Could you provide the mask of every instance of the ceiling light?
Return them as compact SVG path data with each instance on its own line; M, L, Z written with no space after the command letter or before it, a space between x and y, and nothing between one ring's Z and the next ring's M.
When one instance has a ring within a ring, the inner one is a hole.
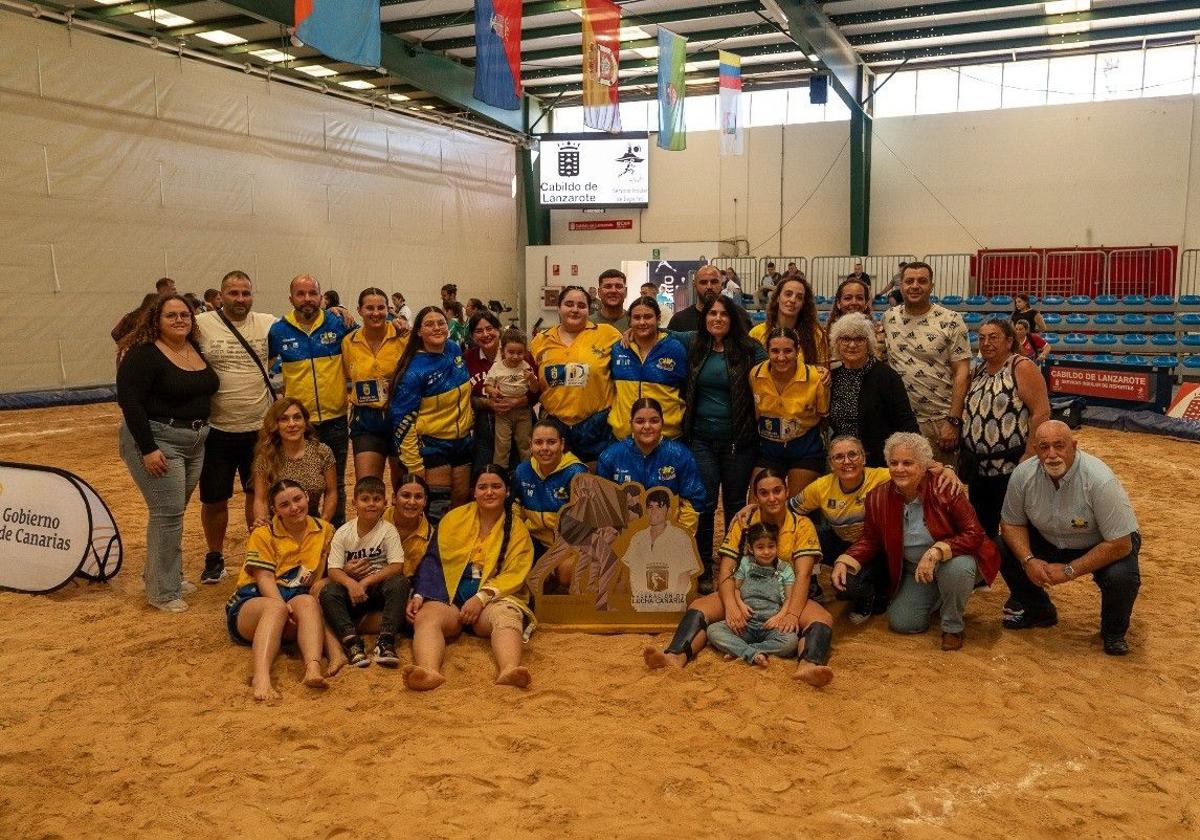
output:
M294 68L300 72L316 78L320 78L337 75L337 71L331 69L322 65L317 64Z
M255 50L249 53L263 60L274 63L282 62L291 60L292 56L275 49L265 49L261 50Z
M342 86L356 90L361 90L372 89L377 86L364 80L351 80L338 83Z
M431 110L435 110L435 106L433 105L422 105L420 109L428 111Z
M1054 15L1089 11L1091 8L1091 0L1055 0L1055 2L1049 2L1045 3L1045 12L1049 15Z
M197 33L198 37L223 46L228 46L246 43L247 40L232 33L222 30L213 30L207 32Z
M194 20L160 9L152 9L144 11L134 12L135 16L141 17L152 21L165 27L177 27L192 24Z
M390 100L399 102L410 101L411 97L400 93L392 93L387 95L387 98Z
M1091 28L1091 22L1076 22L1072 23L1055 24L1048 26L1047 29L1049 35L1065 35L1076 34L1089 31Z

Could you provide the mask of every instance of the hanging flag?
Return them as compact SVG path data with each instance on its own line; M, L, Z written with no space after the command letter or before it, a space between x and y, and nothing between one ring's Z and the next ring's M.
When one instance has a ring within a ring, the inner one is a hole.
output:
M476 53L474 97L501 109L520 110L523 95L520 73L522 14L522 0L477 0L475 8L475 31Z
M687 39L669 31L660 26L658 30L658 92L659 118L658 148L677 152L686 149L685 107L685 64Z
M378 0L294 0L295 37L304 43L316 49L329 58L372 68L380 67L381 60L380 4Z
M619 44L620 10L611 0L583 0L582 45L584 124L589 128L616 133L621 131L618 93L620 48Z
M724 51L719 51L719 115L720 155L742 155L744 151L744 127L741 112L741 97L742 85L740 56Z

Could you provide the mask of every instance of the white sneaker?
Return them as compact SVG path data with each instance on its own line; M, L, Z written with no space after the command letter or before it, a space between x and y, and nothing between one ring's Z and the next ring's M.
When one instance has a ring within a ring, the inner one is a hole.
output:
M180 613L188 610L189 606L186 602L181 599L175 599L165 602L149 602L150 606L165 612L176 613Z
M183 580L181 584L181 593L184 595L195 593L197 590L197 586L189 581Z

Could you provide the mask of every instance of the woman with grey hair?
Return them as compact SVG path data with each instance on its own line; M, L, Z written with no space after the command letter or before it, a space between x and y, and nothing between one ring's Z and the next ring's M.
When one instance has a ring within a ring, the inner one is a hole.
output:
M868 466L881 467L885 465L883 446L885 440L895 432L919 432L919 427L901 377L885 363L876 358L876 337L873 323L862 313L848 313L839 318L833 325L830 332L831 343L841 360L841 366L832 370L830 409L828 416L834 436L853 436L862 441Z
M1000 559L995 545L986 535L968 500L960 494L948 497L928 478L928 468L934 459L931 444L918 432L899 432L891 435L883 446L891 479L873 490L866 496L864 525L861 536L837 558L832 575L834 589L845 590L848 577L878 562L887 562L890 602L887 612L889 627L896 633L916 634L928 631L931 611L940 611L943 651L958 650L963 646L965 607L979 577L990 584L998 571Z

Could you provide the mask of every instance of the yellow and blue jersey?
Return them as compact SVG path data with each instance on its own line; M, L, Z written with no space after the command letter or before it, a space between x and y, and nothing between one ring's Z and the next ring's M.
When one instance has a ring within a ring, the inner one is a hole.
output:
M619 342L621 335L616 329L606 324L597 325L589 321L586 326L569 345L562 341L558 325L536 335L530 343L529 351L535 360L541 386L541 402L546 411L570 427L612 406L614 393L610 365L612 347Z
M270 524L253 529L248 539L244 561L235 589L255 583L252 572L256 570L266 570L273 574L279 586L292 587L301 585L300 580L307 575L307 585L315 584L322 575L335 529L327 522L308 516L305 532L298 544L289 534L279 517L275 515ZM236 591L231 603L239 598Z
M801 348L797 347L798 359L800 365L809 364L828 367L829 363L829 344L826 330L818 326L814 333L814 342L816 347L817 359L813 360L804 359L804 353ZM767 341L767 322L760 322L750 329L749 337L757 342L765 348Z
M448 341L440 354L419 350L412 358L390 401L389 412L396 449L403 464L411 470L422 471L423 461L420 452L420 438L425 437L446 441L461 441L471 434L474 424L470 378L461 350L456 343Z
M570 501L570 483L575 476L587 472L586 466L570 453L565 453L557 466L547 475L542 474L536 462L532 459L522 462L515 470L514 505L514 515L522 517L534 538L544 546L549 547L555 540L560 509Z
M680 442L663 438L654 450L645 456L631 437L609 445L599 457L596 474L620 485L635 481L648 490L654 487L663 487L679 497L678 524L694 536L698 522L697 510L703 508L707 499L707 493L691 450Z
M784 444L803 436L818 425L829 409L829 387L821 382L820 372L816 367L799 364L791 381L780 391L771 376L769 362L763 362L751 370L749 378L756 412L758 435L764 440Z
M298 324L294 310L272 325L268 334L268 356L280 359L284 385L284 395L300 400L309 413L311 422L318 423L345 416L347 409L347 392L342 362L342 342L349 330L339 318L322 311L309 329Z
M682 392L687 380L687 351L682 342L660 330L658 340L643 360L636 345L625 347L618 343L611 348L611 374L615 389L615 398L609 417L609 424L615 437L620 441L631 433L630 410L636 400L647 397L657 400L663 408L664 437L675 439L681 436L684 410Z
M817 534L812 522L806 517L789 510L785 512L785 521L779 528L777 543L778 558L790 562L794 567L803 556L814 556L819 560L822 554ZM750 547L741 545L743 534L750 526L761 522L761 511L755 510L744 529L739 519L735 519L727 529L725 539L718 551L719 555L731 559L736 565L743 556L750 553Z
M845 542L853 544L861 535L865 518L865 499L872 490L890 480L890 471L884 467L866 467L862 484L848 492L842 490L836 474L826 474L807 485L800 493L789 500L788 506L794 513L803 514L819 511L838 537Z
M342 362L345 378L350 387L349 399L352 405L360 407L382 409L387 407L389 402L389 388L401 355L407 343L407 338L401 336L393 324L386 323L384 341L377 351L373 351L366 340L362 329L354 330L342 339Z

